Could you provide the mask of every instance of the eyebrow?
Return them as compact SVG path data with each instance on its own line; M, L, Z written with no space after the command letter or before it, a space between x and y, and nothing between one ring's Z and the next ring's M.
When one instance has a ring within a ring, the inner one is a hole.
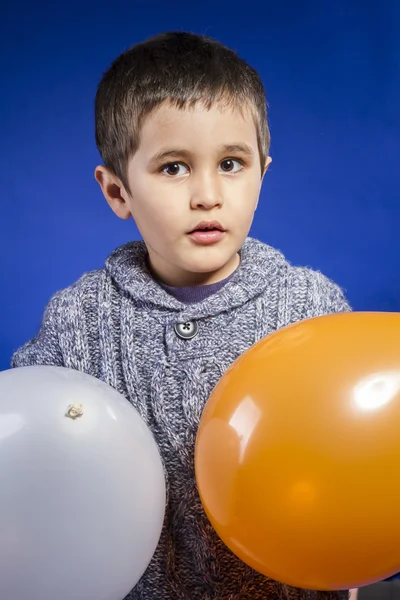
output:
M165 160L169 159L187 157L191 155L190 151L183 149L172 149L168 149L162 150L154 155L150 160L151 163L159 163ZM236 143L232 144L227 144L220 147L219 152L221 153L230 154L239 153L250 157L254 157L254 152L250 146L244 143Z
M249 156L254 156L254 152L252 148L248 145L244 143L237 143L235 144L231 144L222 146L221 151L228 154L231 153L240 153Z

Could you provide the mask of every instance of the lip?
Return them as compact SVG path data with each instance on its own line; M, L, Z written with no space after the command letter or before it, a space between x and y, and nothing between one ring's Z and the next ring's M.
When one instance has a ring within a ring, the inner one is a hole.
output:
M188 233L191 240L195 243L199 245L210 245L218 243L225 235L226 231L223 227L220 222L215 220L211 221L203 221L197 224L193 230Z
M190 234L191 234L199 230L219 230L220 232L224 232L225 230L221 224L221 223L215 220L211 221L203 221L197 224L189 233Z
M226 234L225 231L214 229L215 230L205 231L195 230L188 234L191 240L195 243L201 245L210 245L218 243Z

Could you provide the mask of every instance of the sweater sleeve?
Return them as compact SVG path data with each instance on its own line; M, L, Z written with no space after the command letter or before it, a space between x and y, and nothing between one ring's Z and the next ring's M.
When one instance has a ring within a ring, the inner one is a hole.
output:
M305 298L304 312L302 316L303 319L311 318L324 315L351 311L351 308L341 288L329 279L320 273L306 269L305 273L307 281L307 292Z
M282 589L283 593L280 600L348 600L349 596L349 590L333 591L318 591L306 590L297 588L282 584Z
M38 365L55 366L64 366L63 356L61 350L59 342L58 326L59 320L59 293L54 295L46 307L40 328L36 336L26 343L14 353L10 364L13 368Z

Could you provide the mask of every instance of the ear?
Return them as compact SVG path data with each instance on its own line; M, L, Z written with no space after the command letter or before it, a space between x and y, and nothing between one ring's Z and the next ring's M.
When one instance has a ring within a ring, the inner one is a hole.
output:
M269 156L268 156L265 163L264 170L262 175L262 179L263 179L272 161L272 158Z
M261 179L260 186L260 192L263 181L264 177L268 169L268 168L272 161L272 159L269 155L266 160L264 168ZM259 198L258 198L255 209L256 211L258 206L259 200Z
M129 195L119 178L115 175L107 168L104 166L97 166L94 173L94 177L100 186L103 194L114 213L121 219L129 219L131 215L128 199Z

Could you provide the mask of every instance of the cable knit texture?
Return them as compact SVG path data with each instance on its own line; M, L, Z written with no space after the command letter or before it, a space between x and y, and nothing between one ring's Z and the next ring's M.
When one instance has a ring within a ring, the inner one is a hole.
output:
M132 242L116 250L107 260L104 268L84 275L72 286L55 294L47 306L41 328L36 337L15 353L12 363L14 367L39 364L63 366L85 372L103 380L124 395L136 408L155 436L165 465L168 498L164 528L158 548L148 570L126 600L339 600L347 597L347 592L314 592L292 588L269 579L251 570L232 554L219 539L204 514L195 485L193 456L196 432L204 406L212 390L227 368L249 347L272 332L290 323L324 314L350 310L341 290L324 276L309 269L291 266L277 250L248 237L241 250L241 264L223 288L215 294L196 304L184 304L169 294L152 277L146 265L147 250L143 242ZM199 334L191 340L180 339L174 331L174 324L197 321Z

